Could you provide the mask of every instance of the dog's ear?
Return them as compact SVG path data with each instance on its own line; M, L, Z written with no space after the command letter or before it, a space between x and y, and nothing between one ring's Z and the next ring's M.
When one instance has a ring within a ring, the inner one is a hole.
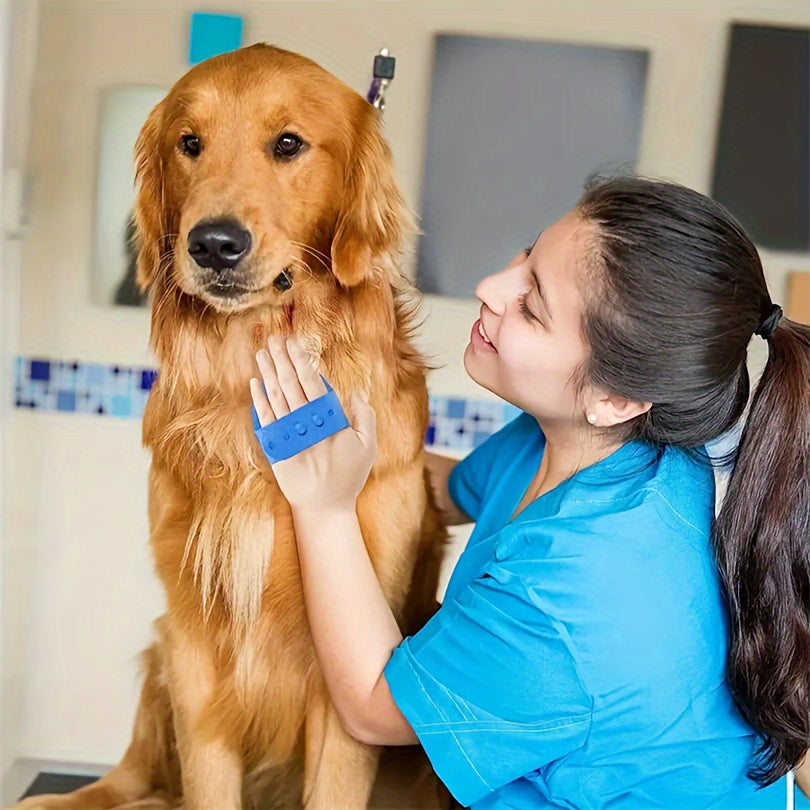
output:
M391 151L381 132L379 112L363 98L358 117L354 143L351 149L340 209L335 228L331 250L333 272L338 282L345 287L354 286L370 276L376 258L400 249L405 229L411 220L394 175Z
M160 138L163 122L164 102L160 102L151 111L138 136L135 147L135 174L137 189L135 208L135 217L137 232L137 282L142 291L147 290L154 282L161 268L161 263L167 263L173 239L172 215L167 206L163 158Z

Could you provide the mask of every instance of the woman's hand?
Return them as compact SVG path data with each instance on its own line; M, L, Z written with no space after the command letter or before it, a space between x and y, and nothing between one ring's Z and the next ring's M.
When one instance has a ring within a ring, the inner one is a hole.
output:
M280 488L294 510L354 510L356 499L366 482L376 456L376 416L366 397L355 394L351 401L354 419L347 413L352 425L313 445L291 457L274 463L272 468ZM264 426L325 394L327 390L322 379L295 338L284 339L272 335L267 341L267 350L261 349L255 356L264 384L254 377L250 381L251 396L260 424Z

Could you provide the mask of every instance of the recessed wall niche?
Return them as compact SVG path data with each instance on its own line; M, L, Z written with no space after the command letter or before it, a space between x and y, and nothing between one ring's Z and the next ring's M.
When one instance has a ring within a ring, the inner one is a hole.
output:
M712 195L734 214L759 246L777 250L807 252L810 248L810 30L736 24L731 26L722 108L715 160Z
M634 170L638 155L649 57L647 51L551 42L439 34L435 39L434 66L421 204L420 238L417 262L417 281L423 292L463 297L472 296L478 279L502 267L523 248L531 244L541 230L569 210L579 198L585 178L595 171Z

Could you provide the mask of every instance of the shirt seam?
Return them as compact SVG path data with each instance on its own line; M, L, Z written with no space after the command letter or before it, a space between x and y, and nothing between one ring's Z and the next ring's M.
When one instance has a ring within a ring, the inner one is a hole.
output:
M414 726L425 734L437 734L442 733L444 729L453 729L462 732L476 731L513 732L518 731L528 733L546 733L589 723L591 719L591 713L565 718L559 722L540 724L532 724L510 723L502 721L484 721L476 720L456 721L444 723L431 723Z
M642 487L632 493L620 499L614 498L566 498L564 503L591 504L602 504L609 503L613 504L620 503L625 500L635 500L638 493L643 493L647 492L653 494L660 495L660 491L650 487Z
M658 496L675 516L682 522L689 527L699 535L703 534L696 526L688 521L684 516L680 514L666 497L659 490L649 490L658 495Z
M452 722L447 720L445 724L435 724L438 725L445 725L448 731L453 739L458 750L467 762L470 768L484 786L491 792L495 790L487 781L478 770L467 754L452 727ZM413 673L416 679L420 689L427 700L436 711L439 716L445 717L445 714L433 700L425 687L417 670L409 659L407 652L406 654L406 660L409 667ZM414 731L421 730L422 726L421 725L413 725Z
M644 487L637 490L637 493L650 493L658 497L679 520L698 534L703 534L700 529L686 519L683 515L678 512L672 504L660 490L648 487ZM565 498L565 504L611 504L615 505L618 501L614 498L599 499L593 498ZM628 498L635 498L634 494Z

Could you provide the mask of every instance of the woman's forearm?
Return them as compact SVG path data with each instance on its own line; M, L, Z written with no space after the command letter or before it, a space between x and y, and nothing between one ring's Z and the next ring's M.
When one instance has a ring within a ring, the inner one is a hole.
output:
M402 641L402 636L377 579L362 537L354 505L343 509L323 511L309 509L293 512L308 617L318 659L335 708L349 733L365 742L377 744L409 744L417 741L413 731L394 703L382 674L394 648Z

